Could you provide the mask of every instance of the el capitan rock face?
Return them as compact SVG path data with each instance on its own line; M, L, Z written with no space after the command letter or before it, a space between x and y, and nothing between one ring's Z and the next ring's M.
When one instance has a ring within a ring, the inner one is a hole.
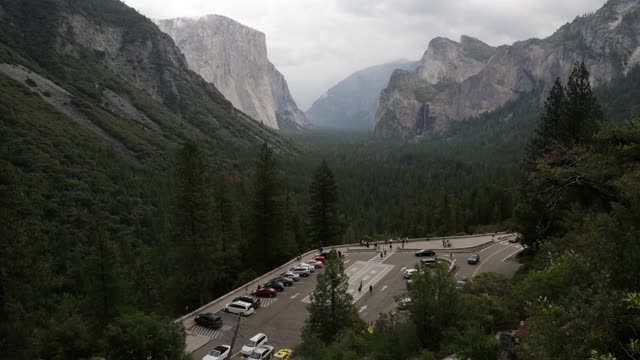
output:
M223 16L209 15L198 18L183 18L155 21L161 30L170 35L184 54L190 68L199 74L206 80L213 83L234 106L273 129L290 128L304 128L309 125L303 112L299 110L289 91L286 81L283 76L268 60L265 35L262 33Z
M497 109L521 95L540 87L547 89L558 76L565 79L576 61L584 61L591 73L592 82L595 86L609 82L615 77L625 74L635 64L640 63L640 0L610 0L606 5L595 13L577 18L546 39L532 39L493 49L480 43L474 39L463 37L459 44L445 39L435 39L431 43L416 72L396 72L381 96L376 116L376 133L380 136L399 136L407 138L419 135L426 131L443 132L454 122L472 118Z

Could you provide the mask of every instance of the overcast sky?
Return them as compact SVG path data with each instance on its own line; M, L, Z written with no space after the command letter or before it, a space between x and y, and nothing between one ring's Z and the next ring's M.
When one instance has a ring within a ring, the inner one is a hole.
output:
M360 69L398 59L418 60L433 37L442 36L457 40L463 34L473 36L492 45L510 44L518 40L551 35L558 27L580 15L597 10L606 0L123 0L146 16L156 19L214 14L225 15L266 34L270 61L285 75L294 98L301 109L307 110L315 100L334 84Z

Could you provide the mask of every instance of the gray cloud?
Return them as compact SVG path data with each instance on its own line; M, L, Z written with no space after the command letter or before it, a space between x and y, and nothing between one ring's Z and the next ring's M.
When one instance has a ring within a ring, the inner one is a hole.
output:
M417 59L421 57L431 39L440 36L457 39L463 34L473 36L493 45L509 44L519 40L550 35L559 27L579 15L596 10L604 4L604 0L357 0L162 0L123 0L150 18L166 18L203 15L212 13L224 15L266 33L270 59L285 76L295 99L304 110L326 90L341 79L362 68L402 58Z

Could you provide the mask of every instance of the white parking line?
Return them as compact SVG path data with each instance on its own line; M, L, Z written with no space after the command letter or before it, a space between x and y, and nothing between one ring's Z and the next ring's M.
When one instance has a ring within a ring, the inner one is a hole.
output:
M348 263L350 260L348 259L344 261L344 264Z
M388 286L386 285L384 285L381 290L382 293Z
M296 293L296 294L291 296L290 299L294 299L301 293Z
M367 305L362 306L359 310L359 313L363 313L362 312L367 309Z

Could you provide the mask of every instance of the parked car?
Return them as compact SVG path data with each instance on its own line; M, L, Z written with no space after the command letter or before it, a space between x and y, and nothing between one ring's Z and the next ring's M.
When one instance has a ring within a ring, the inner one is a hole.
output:
M436 258L428 258L424 259L420 259L421 263L429 267L433 267L436 266L437 263Z
M231 347L228 345L220 345L216 347L206 355L204 356L202 360L224 360L229 358L230 357L230 353Z
M311 273L314 273L315 271L315 266L307 263L302 262L304 263L301 263L297 266L303 267L307 267Z
M409 307L411 303L411 298L407 297L405 297L397 300L398 309L401 310L407 310Z
M292 360L292 358L293 350L289 349L280 349L275 353L274 358L284 360Z
M435 251L431 250L418 250L420 251L416 251L415 255L419 257L426 257L424 256L431 257L435 257L436 255Z
M479 254L472 254L468 259L468 264L478 264L480 262L480 258Z
M410 279L413 273L417 272L418 270L413 268L411 269L409 269L405 270L404 274L404 278L406 279Z
M315 260L310 260L306 262L307 264L312 265L317 269L321 268L323 267L323 263L319 261Z
M212 329L219 329L222 325L222 318L212 313L203 313L196 316L194 320L196 324L205 327Z
M234 301L234 302L226 304L224 310L225 312L230 313L236 314L244 316L248 316L254 313L255 309L251 303L240 301Z
M514 235L508 239L508 242L511 243L516 243L520 242L520 240L521 236L519 235Z
M324 249L319 255L319 256L323 256L326 259L330 259L332 252L333 251L329 249ZM337 252L336 253L337 255Z
M323 264L326 263L327 260L326 257L322 256L323 255L319 255L317 256L316 256L312 259L314 260L322 262Z
M252 354L251 354L247 360L267 360L272 358L273 357L274 347L269 345L264 345L255 349Z
M292 286L294 282L292 279L285 277L278 277L271 280L272 282L276 282L280 283L286 287L288 287Z
M267 287L263 287L259 289L252 292L252 295L258 297L263 298L268 297L272 298L277 296L277 290Z
M296 266L298 267L291 268L290 271L302 277L308 277L310 274L311 273L308 267Z
M285 277L293 280L294 281L299 281L300 276L297 274L291 271L288 271L281 274L281 277Z
M271 281L266 283L263 286L265 287L274 289L280 292L284 291L285 289L284 285L280 282Z
M254 296L250 295L242 295L244 296L240 296L233 299L233 302L240 301L244 302L249 303L256 309L260 307L261 303L260 299Z
M251 355L256 348L266 345L268 341L268 337L263 333L258 333L248 340L248 342L242 347L241 352L244 357Z

